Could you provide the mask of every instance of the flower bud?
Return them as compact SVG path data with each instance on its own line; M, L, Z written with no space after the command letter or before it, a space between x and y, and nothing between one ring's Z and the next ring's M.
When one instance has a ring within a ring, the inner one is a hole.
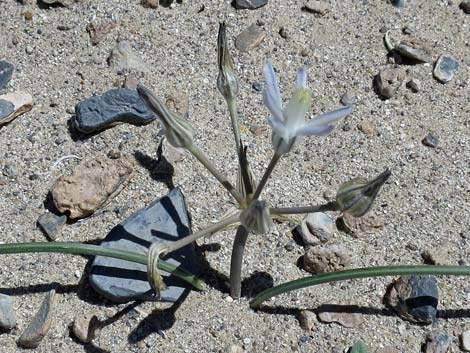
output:
M362 178L356 178L343 184L339 189L336 196L336 202L338 206L338 211L346 212L355 217L360 217L366 214L372 206L373 202L382 186L390 176L391 172L387 169L374 179L369 181Z
M218 43L218 58L219 74L217 80L217 86L220 92L224 97L227 100L235 98L238 94L239 90L239 83L228 48L226 36L226 30L225 23L223 22L219 24Z
M243 226L249 231L251 231L257 234L264 234L268 232L272 225L272 220L267 206L265 201L257 200L253 200L248 208L243 211L240 215L240 221Z
M160 101L151 91L142 85L140 83L137 87L137 91L142 100L145 102L149 109L155 113L165 127L165 136L170 144L175 147L189 149L193 144L194 129L192 127L185 119L170 111L167 106Z

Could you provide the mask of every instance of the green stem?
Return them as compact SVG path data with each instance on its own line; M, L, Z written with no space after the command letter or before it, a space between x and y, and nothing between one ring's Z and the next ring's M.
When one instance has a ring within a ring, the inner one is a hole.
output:
M470 276L470 266L445 266L423 265L400 265L398 266L381 266L353 269L329 273L325 273L303 278L288 282L282 284L268 289L258 294L250 303L251 308L257 308L265 301L274 296L298 289L325 283L361 278L388 276L415 275L445 275Z
M270 215L291 214L295 214L312 213L316 212L335 211L339 210L336 201L332 201L322 205L317 205L297 207L274 208L270 208Z
M232 250L230 272L230 290L232 298L236 299L240 298L241 294L241 276L243 256L244 251L246 242L248 237L248 231L244 226L240 225L237 230Z
M236 109L236 101L234 98L230 98L226 100L229 111L231 118L232 128L236 145L237 156L241 148L240 126L239 124L238 113Z
M282 155L275 153L272 158L260 182L257 187L253 196L253 200L254 200L258 199L269 177L274 169L274 168Z
M105 256L147 265L147 255L128 251L108 248L96 245L67 242L36 242L32 243L22 243L0 244L0 254L31 253L43 252L54 253L60 253L95 256ZM159 259L158 264L158 268L164 271L171 273L176 276L189 283L199 290L205 290L205 283L200 279L189 272L181 268Z
M167 242L164 252L166 254L179 249L189 244L202 237L206 236L211 235L224 228L239 221L239 212L237 214L222 220L219 222L199 231L174 242Z
M242 196L231 184L225 176L218 171L215 167L194 143L188 150L211 172L214 176L229 192L237 201L239 204L243 204L244 200Z

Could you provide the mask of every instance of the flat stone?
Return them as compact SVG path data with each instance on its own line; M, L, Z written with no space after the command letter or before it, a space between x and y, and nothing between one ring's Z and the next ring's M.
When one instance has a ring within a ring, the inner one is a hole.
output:
M46 295L39 310L31 322L21 335L17 342L21 347L28 348L36 348L40 343L47 333L51 326L52 322L53 311L53 307L55 302L55 290L50 290Z
M322 16L326 14L330 11L330 4L324 1L308 0L303 7L303 10L314 13L322 15Z
M434 148L438 146L439 142L439 141L437 137L430 133L428 133L424 138L422 141L423 145Z
M57 236L64 225L65 225L67 218L65 215L58 216L51 212L47 212L43 214L38 218L38 224L41 228L46 234L50 240L56 240Z
M459 68L459 64L457 60L450 56L446 55L441 55L438 59L434 67L433 74L436 79L442 83L446 83L450 82Z
M20 91L16 92L0 95L0 101L4 101L8 102L13 105L13 110L8 115L4 115L1 111L0 114L0 126L10 122L18 116L32 109L33 103L33 99L31 95L27 93ZM11 109L10 105L6 106L6 103L3 103L4 108L7 111Z
M16 325L17 321L16 315L13 306L13 301L11 297L7 295L0 293L0 329L5 330L9 330L13 329Z
M460 4L459 6L466 14L470 14L470 0L463 0Z
M4 89L12 78L14 70L14 65L6 61L0 61L0 90Z
M184 237L191 233L189 216L187 212L183 195L179 188L175 188L161 199L155 201L147 207L137 212L120 224L113 228L100 245L105 247L125 250L142 253L146 253L151 244L158 241L174 241ZM92 263L89 277L90 283L95 290L109 300L120 303L136 300L157 300L147 280L147 270L145 265L107 257L97 256ZM160 271L167 288L161 292L160 301L175 302L190 291L190 285L164 271ZM164 260L176 266L179 265L197 275L197 270L193 245L189 245L166 256Z
M461 335L461 348L465 351L470 352L470 330L465 330Z
M321 212L309 213L301 222L299 233L305 246L316 245L327 242L334 234L335 227L331 218L326 214Z
M84 161L74 168L73 173L69 176L62 176L55 182L51 190L51 193L54 204L60 213L67 213L70 219L75 219L85 217L93 213L116 195L126 186L132 175L133 171L133 161L128 157L123 157L116 159L101 155L92 160Z
M236 7L239 9L248 9L253 10L261 7L264 6L268 3L268 0L236 0L235 3Z
M148 67L142 60L138 54L133 50L131 44L127 41L120 41L113 49L108 59L109 65L117 71L122 71L126 70L129 71L148 72Z
M439 299L437 281L434 276L426 275L418 275L416 276L401 276L394 282L389 294L386 298L385 302L394 309L401 318L417 323L430 324L436 320L438 301Z
M237 36L235 43L237 49L242 52L247 52L256 47L263 41L266 36L266 32L261 28L255 24L253 24L246 29Z
M394 96L400 87L406 75L405 71L401 68L388 68L380 71L376 78L375 77L376 82L376 86L379 94L385 98L390 98Z
M12 113L14 112L14 104L10 102L3 99L0 99L0 122L3 120Z
M85 133L91 133L105 129L121 123L129 123L135 125L143 125L152 122L156 117L148 108L139 96L136 90L131 90L124 88L117 88L108 91L102 95L91 97L77 104L75 108L76 117L75 118L75 125L78 130Z
M426 344L424 353L446 353L450 347L452 340L451 336L446 333L441 333L435 332L427 335L426 340Z
M327 304L319 307L318 318L321 322L330 323L334 322L348 328L354 328L359 326L365 321L362 314L353 312L349 309L353 306L347 304L343 305Z
M331 244L329 245L319 245L310 247L303 256L304 269L308 272L315 274L329 272L333 272L343 270L350 266L351 262L351 257L346 247L336 244Z

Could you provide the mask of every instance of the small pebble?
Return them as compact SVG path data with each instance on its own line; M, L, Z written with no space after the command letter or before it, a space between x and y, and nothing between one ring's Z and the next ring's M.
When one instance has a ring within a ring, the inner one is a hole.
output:
M92 342L96 335L100 325L100 322L95 313L91 312L83 315L76 316L73 322L72 327L72 331L74 335L80 342L87 343Z
M243 353L244 351L242 347L234 344L231 344L226 348L225 353Z
M144 7L151 8L155 9L159 7L159 0L142 0L141 3Z
M412 92L416 93L420 91L421 87L421 82L417 79L413 78L409 80L406 85Z
M460 4L459 6L466 14L470 14L470 0L463 0Z
M29 11L25 11L24 14L24 18L29 21L33 19L33 12Z
M456 59L450 56L446 55L441 55L437 61L434 67L433 74L436 79L442 83L446 83L450 82L459 68L459 64Z
M340 101L340 103L345 106L352 105L356 102L357 98L357 96L353 95L351 92L347 91L341 96Z
M238 35L235 41L235 46L239 51L243 52L247 52L260 45L266 36L266 32L256 24L253 24L243 31Z
M318 321L317 320L315 313L309 310L301 310L298 318L301 328L307 331L314 331Z
M25 49L25 52L28 54L32 54L34 50L31 46L27 45Z
M306 271L314 274L344 270L351 265L351 257L346 247L336 244L322 245L313 246L308 249L303 257L303 264Z
M14 69L14 65L4 60L0 61L0 90L1 90L6 87L13 75Z
M282 26L279 31L279 34L282 38L287 39L288 39L289 35L288 31L286 27Z
M292 240L287 243L286 243L284 247L286 251L290 251L289 252L294 250L295 248L295 241Z
M16 326L17 321L13 306L13 301L11 297L4 294L0 293L0 330L10 330Z
M263 84L258 81L256 81L252 83L252 87L255 91L260 92L263 90Z
M311 213L305 216L301 223L300 228L298 231L300 235L305 246L316 245L326 242L333 237L335 228L334 224L330 216L324 213L320 212L314 212L316 213Z
M309 0L305 5L304 4L303 10L321 15L325 15L329 12L330 8L330 4L324 1Z
M46 234L50 240L56 240L58 235L60 231L66 223L67 217L64 215L59 216L54 214L50 212L46 212L39 217L37 222L41 228Z
M430 133L428 133L424 138L422 141L423 145L434 148L438 146L439 141L437 137Z
M451 345L452 339L448 334L444 333L431 333L427 335L426 340L426 345L424 353L446 353Z
M245 9L254 10L261 7L266 5L268 2L268 0L236 0L235 2L236 8L241 9Z

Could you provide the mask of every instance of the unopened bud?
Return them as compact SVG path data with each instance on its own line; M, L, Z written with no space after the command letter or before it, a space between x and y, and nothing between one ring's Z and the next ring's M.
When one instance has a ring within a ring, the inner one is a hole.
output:
M239 90L239 83L238 78L234 69L232 59L229 52L228 47L226 36L226 30L225 23L223 22L219 24L218 43L218 58L219 74L217 80L217 86L220 92L226 100L235 98L238 94Z
M265 201L257 200L253 200L248 208L243 211L240 215L240 221L243 226L249 231L251 231L257 234L264 234L268 232L272 225L272 220L267 206Z
M170 111L167 106L160 101L151 91L142 85L140 83L137 87L137 91L142 100L145 102L149 109L155 113L165 127L165 136L170 144L175 147L189 149L193 144L194 129L192 127L185 119Z
M387 169L374 179L369 181L362 178L356 178L343 184L339 189L336 196L336 202L338 206L338 211L346 212L355 217L360 217L366 214L372 206L373 202L382 186L390 176L391 172Z

